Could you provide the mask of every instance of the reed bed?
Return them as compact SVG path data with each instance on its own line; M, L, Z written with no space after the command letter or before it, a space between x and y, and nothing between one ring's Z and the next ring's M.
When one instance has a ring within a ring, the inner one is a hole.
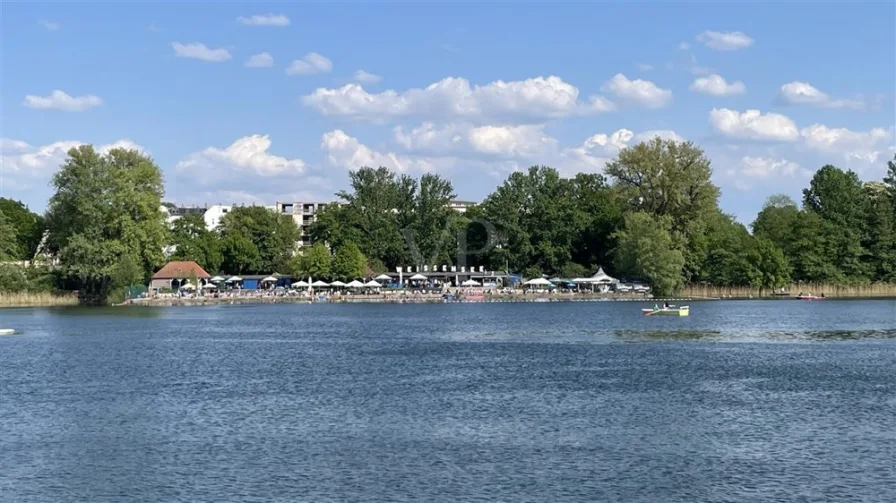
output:
M0 292L0 307L37 307L60 306L71 306L78 305L79 301L77 294L74 292L56 293L58 292L19 292L15 293L7 292Z
M876 283L865 285L840 285L821 283L794 283L785 287L785 291L790 293L791 298L801 293L819 295L823 293L826 297L854 298L875 297L896 297L896 284L890 283ZM775 297L775 291L768 289L705 285L691 285L682 290L682 295L695 298L742 298Z

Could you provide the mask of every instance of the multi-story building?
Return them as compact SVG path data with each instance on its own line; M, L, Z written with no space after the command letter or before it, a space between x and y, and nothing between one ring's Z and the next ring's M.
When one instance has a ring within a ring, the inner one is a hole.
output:
M273 208L275 212L291 216L301 231L301 239L300 246L306 246L311 244L310 230L310 226L316 221L319 211L329 204L339 204L337 203L305 202L277 202Z
M477 203L469 201L453 200L448 203L450 208L459 213L466 213L467 209L475 205Z

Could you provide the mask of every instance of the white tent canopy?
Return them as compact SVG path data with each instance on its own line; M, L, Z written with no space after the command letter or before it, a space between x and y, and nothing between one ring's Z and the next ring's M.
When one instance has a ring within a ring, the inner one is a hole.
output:
M602 267L599 267L598 271L596 272L594 276L586 278L577 278L573 279L573 282L578 283L609 284L618 283L618 280L610 276L603 271Z
M294 288L305 288L309 286L309 285L310 284L303 280L302 280L292 283L291 287Z
M234 276L226 280L226 282L230 283L243 281L244 280L240 277L238 276Z
M190 283L186 283L181 286L181 289L188 290L192 290L196 288L196 286Z
M328 283L321 280L317 280L311 284L311 286L316 287L326 287L330 286Z
M376 281L374 280L372 280L365 284L364 285L365 287L378 288L382 287L382 285Z
M202 288L207 289L214 289L218 287L215 284L211 283L210 283L202 286Z
M261 280L263 282L277 282L278 280L279 279L273 276L269 276Z
M524 285L533 286L553 286L553 283L546 279L542 278L534 278L523 283Z
M352 280L354 281L349 282L346 286L350 288L360 288L365 286L363 283L357 280Z
M389 275L385 274L381 274L381 275L375 277L374 279L378 281L390 281L391 279L391 277Z
M410 277L409 280L413 280L416 281L421 280L425 280L429 279L427 277L423 275L418 273Z
M480 283L475 280L471 279L461 282L462 286L481 286Z
M215 276L209 280L210 282L215 283L225 281L225 278L224 278L220 276Z
M347 285L343 282L338 280L331 283L330 282L330 286L337 287L344 287Z

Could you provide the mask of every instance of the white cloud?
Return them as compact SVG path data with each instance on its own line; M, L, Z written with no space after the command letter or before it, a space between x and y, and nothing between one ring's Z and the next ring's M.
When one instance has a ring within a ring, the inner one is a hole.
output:
M763 114L758 110L747 110L742 113L734 110L724 109L713 109L709 114L709 119L714 128L726 137L755 140L794 141L799 138L799 133L795 124L791 119L783 115L772 113Z
M6 189L25 191L36 190L40 193L45 192L51 177L65 161L69 150L84 144L84 142L73 140L63 140L40 146L33 146L24 141L6 138L1 138L0 143L0 184ZM147 151L143 147L128 139L122 139L112 143L95 146L96 150L101 153L107 153L114 148L134 149L144 153ZM31 202L30 204L42 205L46 199ZM24 199L33 194L29 193L24 194Z
M449 77L421 89L417 88L400 92L389 90L374 94L368 92L359 84L349 84L337 89L320 88L302 99L305 104L324 115L352 117L374 121L380 121L388 118L421 116L446 118L477 119L537 118L542 119L563 117L572 115L597 113L611 109L613 105L606 98L595 96L586 103L578 102L579 90L556 76L531 78L521 81L497 81L484 85L471 86L467 79Z
M290 25L290 21L287 16L280 14L268 14L264 15L253 15L248 17L242 16L238 17L237 19L241 24L253 26L271 26L284 27Z
M705 31L697 36L697 40L713 50L727 51L743 49L752 45L755 41L745 34L739 31L733 32L725 32Z
M521 125L523 126L485 126L474 128L469 132L469 141L475 150L482 153L511 158L524 157L535 157L556 150L557 141L545 134L541 126Z
M177 57L196 59L212 62L223 62L231 59L231 55L229 51L223 48L215 49L211 49L201 43L195 42L194 43L182 44L178 42L171 43Z
M637 66L639 70L646 72L652 71L654 70L654 66L649 64L641 63L640 62Z
M652 82L640 79L630 80L624 75L619 73L603 85L601 89L606 92L610 92L622 100L627 101L649 108L660 108L668 104L672 97L672 92L666 89L662 89Z
M633 143L639 143L651 140L656 137L659 137L664 140L670 140L678 142L684 142L687 140L674 131L670 130L647 130L635 135Z
M745 85L740 81L729 83L721 76L717 74L713 74L706 77L702 77L695 79L689 88L692 91L717 96L724 96L744 94L746 91Z
M333 67L332 61L320 54L315 52L307 53L301 60L293 60L285 72L289 75L305 75L322 73L326 73L331 71Z
M449 124L440 128L428 121L408 132L399 126L394 129L394 140L408 151L442 155L450 154L468 158L477 157L529 158L533 160L539 156L549 155L556 151L557 141L544 133L542 125L519 125L515 126L489 125L476 127L468 123L458 124Z
M690 47L690 45L686 42L683 41L679 43L678 48L680 50L684 51L689 49Z
M839 154L848 160L858 160L870 163L876 163L886 152L888 148L893 146L893 129L874 128L866 132L857 132L844 128L832 128L819 124L814 124L808 127L801 129L800 134L808 147L821 152Z
M225 149L210 147L198 152L192 153L178 163L176 167L178 172L192 177L205 183L209 183L219 177L228 175L232 177L246 175L266 177L279 176L294 176L304 173L305 163L300 159L290 159L268 153L272 142L268 136L256 134L239 138Z
M59 29L60 28L60 24L59 23L41 19L43 20L38 20L38 24L42 26L44 28L49 31L55 31Z
M38 109L51 109L75 112L85 111L91 108L102 105L102 100L98 96L92 95L87 95L76 97L71 96L60 90L54 90L47 96L27 95L23 104L28 107Z
M788 176L792 176L809 173L808 170L802 169L797 163L783 159L777 159L765 157L756 157L746 156L742 158L742 166L740 173L744 176L751 178L758 178L763 179L773 177Z
M248 67L262 68L265 67L272 67L274 64L274 59L270 54L266 52L261 52L263 53L256 54L252 56L246 61L245 66Z
M381 81L382 77L378 75L370 73L362 69L358 69L354 74L353 77L355 81L363 83L376 83Z
M864 109L866 105L862 100L854 99L835 99L806 82L795 81L782 85L778 96L780 101L787 104L803 104L829 108L844 108L858 110Z
M418 171L423 172L433 171L436 167L425 159L398 155L393 153L384 153L378 152L361 143L355 138L338 129L326 133L322 136L321 149L325 152L327 160L331 165L350 170L356 170L364 166L373 167L383 166L398 172Z

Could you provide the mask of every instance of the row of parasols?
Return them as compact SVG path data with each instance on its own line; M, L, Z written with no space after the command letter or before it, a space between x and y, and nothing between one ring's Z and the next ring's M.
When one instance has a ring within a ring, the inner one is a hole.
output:
M290 284L291 288L325 288L329 287L342 288L380 288L384 286L380 281L391 281L394 279L387 274L383 274L365 283L357 280L346 283L339 281L327 282L320 280L312 282L301 280ZM219 276L215 276L209 280L209 284L204 286L204 288L215 288L216 283L235 284L243 281L243 278L236 276L226 278ZM409 281L420 282L428 280L427 277L421 274L417 274L408 278ZM477 280L470 279L460 283L464 286L482 286ZM280 279L274 276L269 276L259 281L262 283L276 283ZM182 288L189 288L194 286L188 283Z

